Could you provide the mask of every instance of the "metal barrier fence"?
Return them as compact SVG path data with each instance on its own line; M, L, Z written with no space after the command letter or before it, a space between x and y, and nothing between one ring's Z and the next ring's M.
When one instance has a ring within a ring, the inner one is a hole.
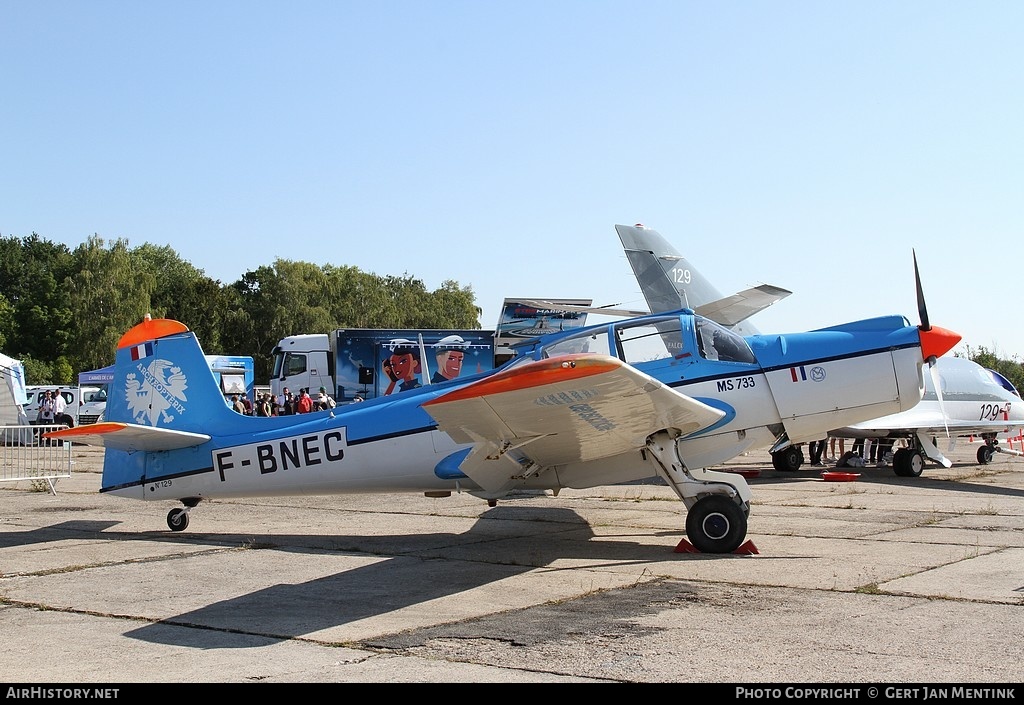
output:
M62 425L30 425L28 426L0 426L0 481L16 481L27 480L32 482L35 489L48 489L52 494L56 494L54 483L61 478L70 478L72 462L72 444L59 441L52 442L42 438L40 434L66 427Z

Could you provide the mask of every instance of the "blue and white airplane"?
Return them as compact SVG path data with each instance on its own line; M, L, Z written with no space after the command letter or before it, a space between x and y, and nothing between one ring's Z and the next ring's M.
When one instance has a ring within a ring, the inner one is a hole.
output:
M958 437L976 436L984 440L976 455L979 464L989 464L995 453L1024 454L1000 445L999 435L1024 427L1024 403L1011 383L999 374L965 358L939 357L926 375L923 400L912 409L861 423L829 430L833 437L903 439L906 445L894 453L892 463L896 475L909 477L920 476L928 460L949 468L952 463L939 449L935 439L946 436L951 449ZM652 311L672 309L685 304L742 334L755 330L746 318L790 294L788 290L766 284L726 298L675 248L655 230L636 224L615 226L628 260ZM797 470L805 460L799 445L791 445L772 454L773 465L780 471Z
M305 414L268 418L239 415L225 405L196 336L180 321L147 318L119 340L105 422L51 432L47 437L106 447L100 492L137 499L181 502L166 515L170 530L185 530L191 510L205 499L282 495L415 492L437 497L464 491L491 503L519 489L552 490L616 484L660 475L687 506L686 535L697 551L726 554L739 548L745 538L752 494L742 475L706 469L754 448L787 446L823 437L828 430L914 407L923 396L925 363L953 348L961 336L928 324L919 295L920 327L897 315L866 319L815 331L743 337L687 308L545 335L522 343L515 358L499 369L367 401Z

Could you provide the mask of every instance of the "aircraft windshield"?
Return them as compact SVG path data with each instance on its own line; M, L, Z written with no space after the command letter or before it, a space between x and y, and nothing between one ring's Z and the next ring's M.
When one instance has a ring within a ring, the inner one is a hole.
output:
M697 336L701 355L707 359L712 360L751 363L756 363L756 358L745 340L739 335L706 318L695 316L698 332Z

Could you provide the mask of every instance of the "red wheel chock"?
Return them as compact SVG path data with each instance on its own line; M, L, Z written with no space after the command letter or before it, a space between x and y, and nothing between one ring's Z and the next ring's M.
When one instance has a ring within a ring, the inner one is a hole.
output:
M731 552L734 554L743 555L748 555L759 554L759 551L750 539ZM677 553L700 553L688 540L683 538L672 552Z

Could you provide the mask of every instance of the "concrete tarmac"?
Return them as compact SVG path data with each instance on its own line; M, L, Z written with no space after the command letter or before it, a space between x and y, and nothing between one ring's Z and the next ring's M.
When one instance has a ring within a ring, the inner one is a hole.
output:
M206 501L193 511L186 532L170 532L164 520L174 503L126 500L98 494L102 449L75 446L73 477L58 481L55 496L23 482L0 483L0 632L3 636L2 681L25 683L627 682L1020 684L1024 675L1024 459L1000 454L986 467L975 464L976 446L961 440L950 469L929 465L920 478L898 478L890 468L863 468L855 482L826 482L817 467L777 473L763 451L718 468L755 472L748 536L758 553L711 555L675 551L684 535L685 508L665 485L653 482L571 491L515 494L492 508L472 496L371 495Z

